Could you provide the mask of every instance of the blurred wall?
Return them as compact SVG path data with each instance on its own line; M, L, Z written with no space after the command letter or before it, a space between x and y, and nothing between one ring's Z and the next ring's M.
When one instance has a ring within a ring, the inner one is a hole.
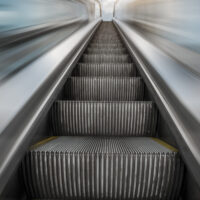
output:
M200 52L200 1L198 0L117 0L115 12L115 17L123 21L130 23L137 23L140 27L144 28L149 31L167 39L179 45L181 45L191 50Z
M102 0L102 17L103 21L112 21L113 15L114 4L115 0Z
M95 18L95 17L99 17L98 10L94 8L97 3L93 0L0 0L0 35L6 34L5 32L17 29L22 28L44 24L49 24L54 25L74 19L80 19L84 21L87 20L91 20Z

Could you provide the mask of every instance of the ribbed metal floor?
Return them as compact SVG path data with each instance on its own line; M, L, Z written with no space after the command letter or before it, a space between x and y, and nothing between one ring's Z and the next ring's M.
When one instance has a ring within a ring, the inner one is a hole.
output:
M174 200L178 199L183 175L183 163L177 150L164 142L156 138L151 138L159 135L156 129L158 116L156 107L153 102L145 101L144 96L145 87L142 78L138 77L136 66L131 59L125 48L112 23L102 23L102 24L77 65L71 76L67 81L63 91L64 95L63 100L56 101L52 107L49 120L54 136L38 143L31 147L24 160L22 169L27 193L29 199L55 199L114 200L123 200L127 199L142 200Z

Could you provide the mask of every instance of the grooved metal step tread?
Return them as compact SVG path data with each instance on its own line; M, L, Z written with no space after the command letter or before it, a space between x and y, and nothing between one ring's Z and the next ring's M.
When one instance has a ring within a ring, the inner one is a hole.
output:
M110 49L106 48L89 48L86 50L87 54L124 54L126 53L126 49L124 48L108 48Z
M111 39L113 40L109 39L111 40L107 39L102 39L104 40L100 39L96 39L92 42L96 43L105 44L103 43L108 44L113 44L117 43L118 44L122 43L121 40L117 39Z
M109 36L103 35L104 34L95 35L92 40L95 41L95 39L100 40L116 40L121 41L121 39L119 35L117 34L112 33L114 32L110 32Z
M94 39L101 40L109 40L113 41L118 40L116 41L121 41L120 37L117 35L112 33L112 34L108 36L104 35L95 35L93 38L94 42L96 40Z
M139 77L84 77L70 77L72 78L68 78L64 91L65 91L65 95L66 99L77 100L105 100L126 101L143 100L144 94L144 84L141 78Z
M174 200L178 197L180 189L183 172L183 164L180 159L179 153L172 147L168 148L167 144L163 146L164 142L151 138L131 138L87 137L58 137L42 141L31 148L30 152L26 156L22 166L26 189L30 198L39 199L110 199L145 199L162 200L160 199Z
M115 28L111 30L110 28L109 30L105 28L104 31L97 31L95 35L93 36L96 37L104 37L109 38L107 37L112 37L112 35L117 36L120 38L119 33L118 35L118 31L117 33Z
M88 49L94 49L102 51L105 50L109 51L118 50L124 50L125 49L124 46L115 47L109 46L99 46L97 47L88 47ZM87 54L87 49L86 52ZM126 52L127 54L127 51Z
M108 54L110 55L104 54L83 54L82 58L82 62L89 63L131 63L132 61L128 54L119 55L113 54Z
M117 64L108 63L103 64L89 63L79 63L74 70L72 74L72 76L101 76L99 77L107 76L112 77L116 76L125 77L131 77L136 76L136 68L134 64L123 64L125 63Z
M93 41L96 42L97 40L100 41L110 41L117 42L121 42L121 40L118 36L114 35L116 36L112 35L114 36L108 37L102 36L104 37L100 36L97 36L93 38Z
M89 135L96 136L156 136L157 112L155 105L151 102L110 102L88 101L58 101L54 103L51 112L51 121L54 135L64 135L85 136Z
M111 42L108 41L102 40L104 41L100 40L92 40L90 45L96 44L100 45L103 44L107 44L107 42L110 42L108 44L118 46L119 45L123 45L123 42L119 40L117 42L115 41L109 41Z
M116 48L120 47L124 47L125 46L121 43L108 43L110 44L104 43L91 43L90 42L89 47L102 47L106 48L110 47L115 48L116 46Z

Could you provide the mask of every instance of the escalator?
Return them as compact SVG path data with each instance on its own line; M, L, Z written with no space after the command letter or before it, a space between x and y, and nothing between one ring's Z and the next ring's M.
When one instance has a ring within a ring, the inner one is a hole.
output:
M29 199L150 199L167 199L171 200L179 198L182 183L184 166L179 153L176 148L159 139L158 125L159 121L159 113L155 103L148 99L146 93L146 87L136 67L113 24L109 22L104 22L100 26L75 68L67 80L63 90L63 94L53 105L49 116L52 135L53 135L31 146L22 163L22 172L27 195Z

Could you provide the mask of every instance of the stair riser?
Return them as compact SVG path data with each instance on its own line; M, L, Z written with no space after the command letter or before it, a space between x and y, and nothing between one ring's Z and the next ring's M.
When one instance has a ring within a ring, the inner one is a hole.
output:
M103 43L92 43L88 46L93 47L97 47L97 48L101 47L105 48L112 47L113 48L124 47L124 45L120 43L116 44L118 43L109 43L111 44Z
M105 100L112 101L128 101L143 100L144 94L144 85L141 79L139 78L103 78L99 77L95 78L83 77L73 77L68 79L65 89L66 99L77 100L97 100L102 101L100 100L107 101Z
M84 54L82 58L82 62L89 63L131 63L131 60L129 56L125 54L126 55L114 55L116 54L110 55L103 55L99 54L101 55L96 54L92 55L88 55Z
M95 43L121 43L121 40L113 38L112 39L106 38L104 39L96 39L92 41Z
M125 51L126 54L128 52L123 48L125 47L115 47L109 46L111 47L107 46L99 46L97 47L89 47L88 50L93 49L94 49L94 51L100 50L98 51L104 51L104 50L109 52L111 51L115 52L113 51ZM87 50L86 51L87 53Z
M69 101L67 102L59 102L55 103L52 109L51 114L51 121L53 126L54 134L57 135L66 135L77 136L75 135L84 136L88 135L95 136L156 136L157 111L153 103L144 103L140 102L136 103L120 102L83 102Z
M112 34L112 35L108 37L106 36L101 35L95 36L93 37L93 41L96 41L96 39L99 40L111 40L116 41L114 40L121 41L120 37L118 35Z
M75 69L73 72L72 76L88 76L93 77L91 76L100 77L106 76L113 77L119 76L120 77L131 77L136 76L136 70L135 66L131 64L130 65L120 64L122 65L104 64L79 64Z
M30 194L30 198L47 199L62 199L66 198L73 199L132 199L173 200L177 199L180 189L180 180L182 175L183 167L181 164L180 159L174 155L169 156L165 154L139 155L125 154L95 154L61 153L57 152L47 153L38 152L36 153L30 153L29 157L26 157L24 164L26 168L24 175L26 182L26 187Z
M124 49L104 49L94 48L90 48L85 51L89 54L125 54L126 52L126 50Z

